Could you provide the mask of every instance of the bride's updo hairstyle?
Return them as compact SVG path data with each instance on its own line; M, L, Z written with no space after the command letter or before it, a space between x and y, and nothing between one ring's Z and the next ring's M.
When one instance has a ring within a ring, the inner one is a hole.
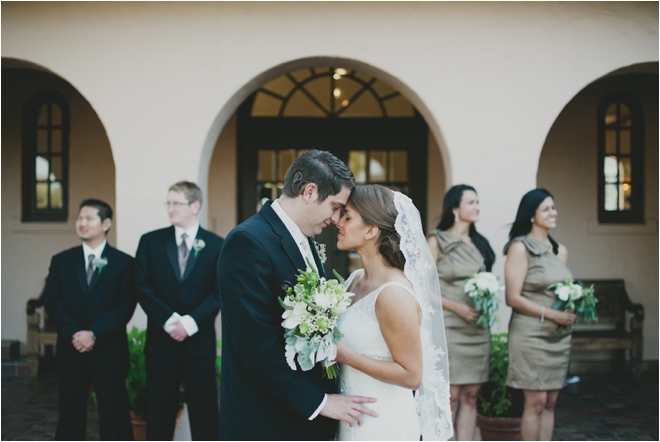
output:
M405 258L400 249L400 237L394 227L397 215L397 211L393 199L393 191L380 185L363 185L355 188L350 197L349 201L362 218L365 225L372 225L380 228L380 233L376 243L377 250L383 257L387 265L403 270L405 263Z

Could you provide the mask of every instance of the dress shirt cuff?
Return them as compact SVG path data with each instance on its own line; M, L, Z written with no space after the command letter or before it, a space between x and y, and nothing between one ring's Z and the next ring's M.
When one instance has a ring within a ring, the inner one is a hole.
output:
M174 322L181 319L181 316L176 312L174 312L166 322L163 327L166 332L168 332L174 328ZM185 325L184 328L185 330Z
M195 334L199 330L195 320L189 315L185 315L182 317L180 317L180 321L188 336L191 336Z
M327 401L327 394L325 394L323 400L316 410L308 419L310 421L315 419L319 414Z

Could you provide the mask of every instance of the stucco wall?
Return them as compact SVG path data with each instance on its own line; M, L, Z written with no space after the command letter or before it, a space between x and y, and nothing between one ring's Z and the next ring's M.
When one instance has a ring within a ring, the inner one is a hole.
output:
M91 197L99 198L115 206L115 173L112 153L103 127L90 106L71 85L48 73L22 69L4 69L2 73L2 280L2 339L15 339L26 343L26 303L28 299L39 297L47 275L51 256L63 250L81 244L74 230L79 204L83 199ZM60 92L68 101L70 108L70 142L69 183L70 187L68 221L59 223L21 223L21 176L21 127L22 106L27 98L44 87ZM115 213L115 222L107 240L112 244L116 244L116 232L122 228L121 214Z
M115 165L116 210L131 220L116 229L118 247L132 254L142 233L166 224L162 204L165 188L182 177L196 181L217 201L207 185L231 186L235 152L221 148L222 162L213 156L217 146L231 145L217 139L242 101L261 84L297 67L334 63L375 75L399 90L421 111L442 156L444 187L467 181L479 190L484 215L478 227L500 252L506 239L506 223L510 222L521 195L536 185L539 159L547 134L565 105L585 86L613 70L636 63L658 60L658 5L653 2L572 3L324 2L264 3L252 2L124 2L56 3L4 2L2 6L2 56L31 62L49 69L73 85L96 112L107 134ZM211 219L221 234L235 222L235 213L225 210ZM228 192L218 204L235 209L235 197ZM499 257L494 271L501 274L503 260ZM3 281L3 307L7 296Z
M567 246L569 253L569 266L576 278L623 278L632 301L641 303L645 306L644 339L644 359L658 359L658 199L658 75L616 76L597 81L581 91L564 109L550 131L541 156L537 185L547 188L555 197L558 213L558 227L553 234L557 240ZM604 94L616 90L631 92L641 101L645 118L644 176L645 180L645 225L599 225L597 218L597 108Z

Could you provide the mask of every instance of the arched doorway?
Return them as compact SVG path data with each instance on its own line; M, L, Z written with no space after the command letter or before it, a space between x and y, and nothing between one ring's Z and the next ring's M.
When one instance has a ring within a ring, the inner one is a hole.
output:
M292 71L265 84L244 101L237 114L238 222L243 221L256 212L264 198L275 199L281 194L281 187L286 171L297 155L307 150L318 149L330 151L351 167L358 184L375 183L398 189L407 194L415 201L425 220L426 210L428 127L419 113L399 92L377 77L356 70L330 66ZM346 275L356 264L357 255L336 251L336 228L332 225L316 239L327 245L328 267Z

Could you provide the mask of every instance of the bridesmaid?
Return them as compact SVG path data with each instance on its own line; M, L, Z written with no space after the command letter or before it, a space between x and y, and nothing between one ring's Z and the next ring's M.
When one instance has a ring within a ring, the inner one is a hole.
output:
M429 236L428 243L435 260L440 281L450 369L450 400L456 436L456 440L473 440L476 426L477 409L476 411L477 395L482 383L488 380L490 348L490 331L474 324L480 315L464 291L464 283L466 278L479 271L490 271L495 259L494 253L487 239L477 232L474 224L479 218L479 200L474 188L467 185L457 185L449 189L444 199L442 216L439 225Z
M507 379L508 386L523 390L525 400L521 431L523 440L551 440L554 426L554 409L559 391L563 387L567 371L571 344L570 326L577 316L571 311L560 311L551 309L556 299L554 292L546 288L550 284L563 281L572 275L566 265L568 252L564 246L556 242L549 234L549 230L556 227L557 213L552 195L546 189L534 189L523 196L516 217L509 234L510 240L503 250L507 256L505 266L506 302L513 310L509 326L509 369ZM570 328L563 335L557 331L559 324Z

